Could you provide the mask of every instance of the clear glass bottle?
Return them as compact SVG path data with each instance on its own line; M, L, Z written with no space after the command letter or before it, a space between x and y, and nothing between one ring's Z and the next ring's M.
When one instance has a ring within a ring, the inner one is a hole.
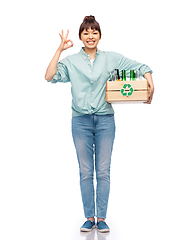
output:
M141 74L139 70L137 70L136 73L136 80L142 80L142 78Z
M119 73L119 69L115 69L115 81L121 81Z

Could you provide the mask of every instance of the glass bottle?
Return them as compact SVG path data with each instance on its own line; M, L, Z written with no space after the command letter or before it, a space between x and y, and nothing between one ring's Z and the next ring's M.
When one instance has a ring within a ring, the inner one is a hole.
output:
M135 81L135 75L134 70L130 70L130 81Z
M122 81L120 80L119 69L115 69L115 81Z
M137 70L136 73L136 80L142 80L142 78L141 74L139 70Z
M122 70L122 81L126 81L126 71L124 70Z

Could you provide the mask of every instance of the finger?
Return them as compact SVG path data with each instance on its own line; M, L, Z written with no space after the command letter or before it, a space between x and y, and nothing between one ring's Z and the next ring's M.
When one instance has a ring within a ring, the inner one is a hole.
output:
M61 37L62 40L62 36L59 32L59 36Z
M147 103L150 104L151 104L152 98L152 96L150 95L148 100Z
M69 40L66 41L66 43L71 42L69 43L73 44L73 41L69 39Z
M147 104L151 104L151 101L149 100L145 102L142 103Z
M151 103L153 95L153 91L150 89L148 89L148 101L146 101Z
M65 36L65 38L66 40L69 34L69 30L67 30L67 32Z
M70 40L66 42L69 47L71 47L75 44Z
M149 94L148 99L148 100L142 103L149 104L151 103L151 99Z
M59 32L59 34L60 36L63 41L63 29L60 34Z

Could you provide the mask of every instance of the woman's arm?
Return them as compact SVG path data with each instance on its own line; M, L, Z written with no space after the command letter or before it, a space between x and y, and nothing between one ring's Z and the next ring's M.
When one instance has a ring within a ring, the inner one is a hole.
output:
M63 51L73 46L73 44L72 40L67 40L68 34L69 34L69 30L67 30L67 33L64 38L63 34L63 30L62 29L62 34L59 34L61 38L61 43L57 50L48 67L46 71L45 78L47 81L51 81L53 77L56 73L57 69L57 66L59 59L60 56Z
M148 72L144 74L144 76L148 82L149 88L149 98L147 102L143 102L146 103L151 104L151 103L153 96L154 90L154 86L151 73L149 72Z
M60 48L58 48L48 67L46 71L45 78L47 81L51 81L53 77L56 73L57 69L57 65L59 58L61 54L61 51L58 49Z

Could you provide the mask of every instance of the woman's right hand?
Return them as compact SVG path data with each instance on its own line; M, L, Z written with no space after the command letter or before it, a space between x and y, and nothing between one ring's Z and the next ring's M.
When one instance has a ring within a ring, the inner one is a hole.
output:
M65 36L63 35L63 31L62 29L62 34L59 33L59 34L61 38L61 43L58 49L62 52L63 51L69 48L73 47L73 43L72 40L69 39L67 40L69 32L69 30L67 30L67 32Z

